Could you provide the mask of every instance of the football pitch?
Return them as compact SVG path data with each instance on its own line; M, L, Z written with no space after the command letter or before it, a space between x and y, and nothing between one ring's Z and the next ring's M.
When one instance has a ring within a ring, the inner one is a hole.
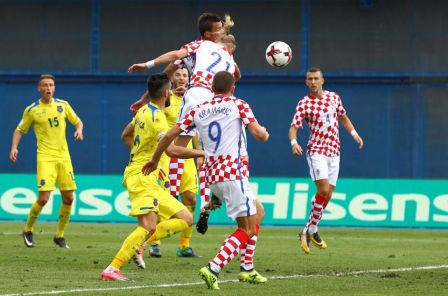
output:
M124 265L122 273L134 281L128 282L106 282L99 279L99 274L110 262L124 239L136 225L130 224L94 224L70 223L66 236L70 249L58 249L52 241L56 225L52 223L37 223L35 230L36 248L25 248L21 236L22 222L0 222L0 296L10 295L214 295L383 295L448 295L448 232L427 230L322 228L319 232L328 244L328 249L322 251L311 246L311 255L303 254L296 236L297 228L261 227L255 258L256 270L269 279L266 284L254 285L237 282L239 265L236 259L226 266L220 276L220 291L209 291L198 275L198 270L214 256L226 236L232 232L233 227L210 226L207 234L203 236L194 231L192 247L203 258L177 258L176 253L178 236L162 241L163 258L150 258L146 256L147 269L141 270L132 263Z

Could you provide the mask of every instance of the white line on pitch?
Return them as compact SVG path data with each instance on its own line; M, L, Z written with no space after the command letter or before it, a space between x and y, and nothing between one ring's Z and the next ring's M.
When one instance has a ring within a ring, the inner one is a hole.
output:
M22 293L0 294L0 296L22 296L45 295L52 295L72 293L94 292L115 291L152 288L163 288L176 287L189 286L204 285L204 282L179 283L168 283L152 285L128 286L124 287L102 288L88 288L82 289L60 290L34 292ZM266 277L271 280L276 280L300 278L323 277L330 277L334 276L338 277L368 274L375 273L400 272L441 269L448 268L448 265L430 265L432 266L409 267L385 269L368 270L347 272L303 275L299 274L280 276ZM225 283L238 282L238 280L224 280L219 282L219 284Z

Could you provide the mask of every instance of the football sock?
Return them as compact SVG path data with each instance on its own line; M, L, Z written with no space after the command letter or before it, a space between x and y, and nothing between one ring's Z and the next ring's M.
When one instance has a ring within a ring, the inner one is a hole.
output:
M209 202L210 198L210 190L206 179L206 175L205 171L203 167L202 166L199 170L199 179L200 185L199 183L200 192L201 204L201 208L203 207L204 203Z
M218 274L226 264L228 264L239 252L240 248L245 248L248 241L249 241L249 237L247 233L241 229L238 229L228 237L223 243L220 250L213 260L209 262L210 269L214 272Z
M183 159L171 158L170 160L169 169L170 189L170 193L173 197L177 198L179 195L179 190L182 176L184 169L184 161Z
M256 230L255 234L251 237L247 243L245 248L241 248L240 253L241 254L240 259L240 266L241 270L249 271L253 269L254 265L253 260L259 232L260 225L256 225Z
M177 218L174 218L158 223L155 231L148 240L148 242L152 243L154 241L163 239L179 232L183 231L188 228L188 224L182 219Z
M25 229L24 229L26 232L31 231L33 231L33 228L36 221L39 216L40 215L43 208L37 201L35 202L34 202L31 208L26 222Z
M184 249L190 247L190 241L192 236L193 230L193 226L190 226L180 233L179 246L180 249ZM190 213L194 216L195 206L186 205L186 207Z
M114 268L120 269L124 263L128 262L135 253L145 241L149 235L149 233L144 227L138 226L125 240L122 245L120 249L115 256L110 265Z
M64 233L68 225L70 217L72 206L71 204L69 205L62 203L60 208L58 221L57 228L56 237L64 237Z
M307 232L311 234L316 232L317 230L317 226L319 222L322 217L324 206L324 204L326 200L323 196L317 193L314 198L311 209L309 218L304 230L304 232L309 231Z

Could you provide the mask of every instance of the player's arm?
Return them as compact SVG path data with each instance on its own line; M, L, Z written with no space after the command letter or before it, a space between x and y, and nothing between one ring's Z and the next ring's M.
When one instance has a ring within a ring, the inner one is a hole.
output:
M241 72L237 64L235 62L235 70L234 75L235 81L239 81L241 78L242 77Z
M266 128L262 126L257 122L255 121L248 124L247 127L249 131L254 137L257 140L262 142L266 142L269 138L269 134L266 129Z
M156 66L173 62L178 59L181 59L187 56L188 52L186 47L183 47L178 50L171 51L161 55L158 57L145 63L140 63L131 65L128 69L128 73L140 72L144 72L149 69Z
M126 126L121 135L121 138L129 148L130 149L132 148L133 144L133 137L135 126L132 122Z
M355 141L359 144L359 146L360 150L363 146L363 141L361 137L359 136L350 120L346 114L339 116L339 119L341 123L344 127L352 136Z
M293 155L296 155L301 156L303 153L302 147L297 143L297 137L298 127L294 126L291 126L288 133L288 136L291 143L292 151Z
M148 91L146 90L144 94L142 95L140 99L134 102L130 107L131 112L135 113L144 105L148 103L150 99Z
M83 123L80 119L75 125L75 130L74 137L76 141L82 141L83 139Z
M174 145L172 142L182 131L176 124L174 127L167 131L167 133L160 139L156 149L151 160L144 165L142 169L143 174L147 175L156 169L161 156L165 152L169 157L176 158L185 158L204 157L204 151L200 150L184 148L184 147Z
M170 78L174 73L179 67L173 62L170 62L163 71L166 75L167 74Z
M11 149L9 159L14 163L16 162L18 155L18 146L20 142L22 137L22 133L17 129L15 129L13 133Z

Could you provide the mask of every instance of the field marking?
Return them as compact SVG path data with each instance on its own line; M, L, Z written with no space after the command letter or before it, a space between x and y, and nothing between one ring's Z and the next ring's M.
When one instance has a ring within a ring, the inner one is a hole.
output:
M99 288L89 288L65 290L58 290L34 292L22 293L0 294L0 296L23 296L46 295L53 295L73 293L94 292L129 290L137 289L156 288L164 288L188 286L205 285L202 281L201 282L179 283L168 283L152 285L127 286L125 287ZM303 275L299 274L280 276L270 276L266 277L271 280L295 279L300 278L323 277L338 277L349 276L378 273L399 272L403 272L423 270L443 269L448 268L448 265L430 265L432 266L409 267L369 270L346 272L339 272L323 274L317 274ZM219 282L218 284L238 282L238 280L224 280Z

